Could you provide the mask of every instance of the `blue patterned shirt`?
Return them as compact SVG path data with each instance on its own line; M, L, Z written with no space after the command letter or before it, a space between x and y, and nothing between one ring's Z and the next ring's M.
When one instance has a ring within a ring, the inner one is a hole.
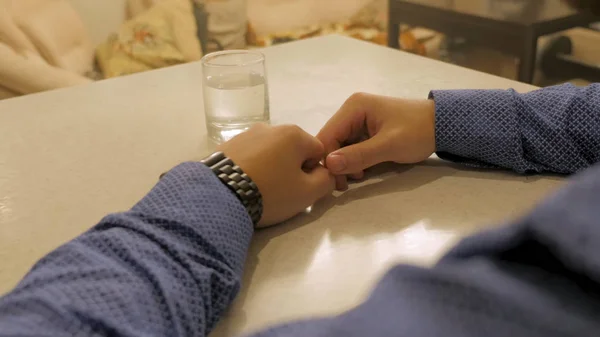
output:
M491 166L507 168L522 173L532 173L549 172L568 174L575 173L591 166L600 160L600 84L593 84L585 88L580 88L567 84L547 88L525 94L519 94L512 90L433 91L430 95L436 102L436 145L439 158L480 166Z
M234 195L201 163L184 163L173 169L131 211L107 216L93 228L42 258L13 290L0 299L0 336L207 336L238 293L246 255L253 231L249 216ZM363 304L339 316L288 323L260 332L258 336L597 336L600 329L600 186L600 166L586 172L527 216L504 228L467 238L430 269L401 265L390 270ZM437 124L436 137L440 157L473 165L509 168L519 172L542 172L571 173L582 170L598 161L600 138L600 91L596 84L583 89L567 86L549 88L523 95L510 91L433 91L432 96L436 101Z

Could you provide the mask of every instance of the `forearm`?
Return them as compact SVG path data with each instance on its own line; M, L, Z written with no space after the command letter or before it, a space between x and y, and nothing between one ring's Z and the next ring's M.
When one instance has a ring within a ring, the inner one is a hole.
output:
M521 173L547 171L568 174L582 170L596 163L600 158L600 85L593 84L583 89L568 85L545 88L525 94L519 94L512 90L485 90L433 91L430 96L436 101L436 144L438 155L442 158L479 166L491 166L508 168Z
M209 170L199 163L187 163L179 166L166 175L152 191L129 212L107 216L90 231L59 248L41 260L13 291L0 300L0 335L63 335L66 331L83 335L93 334L127 336L172 336L187 335L204 336L209 332L238 292L246 253L253 231L252 224L245 210L236 198Z

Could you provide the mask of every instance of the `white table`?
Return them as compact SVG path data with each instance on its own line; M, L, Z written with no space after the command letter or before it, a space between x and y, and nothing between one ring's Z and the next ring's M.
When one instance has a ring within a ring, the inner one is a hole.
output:
M106 213L128 209L152 187L160 173L182 161L200 158L211 150L205 134L201 88L201 66L196 63L0 102L0 292L9 291L39 257L93 225ZM429 265L450 245L466 234L519 214L562 183L561 179L550 177L524 177L505 172L474 171L432 158L420 166L388 166L388 171L356 186L347 193L330 197L315 206L312 214L294 219L291 223L256 233L249 255L243 289L235 304L214 334L224 336L295 318L340 312L360 302L390 265L401 262ZM273 119L273 123L296 123L314 134L351 93L358 91L423 99L431 88L515 88L522 92L534 87L334 35L266 49Z

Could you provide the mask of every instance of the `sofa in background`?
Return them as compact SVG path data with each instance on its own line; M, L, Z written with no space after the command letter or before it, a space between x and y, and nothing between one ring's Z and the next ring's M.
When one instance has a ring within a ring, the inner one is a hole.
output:
M89 83L92 81L83 75L93 68L94 48L77 13L65 0L0 0L0 60L0 98L4 98L64 87Z
M83 0L0 0L0 59L4 60L0 66L0 99L59 88L90 83L99 78L94 71L96 47L100 44L100 56L128 46L125 42L108 48L105 43L111 33L118 32L125 19L138 15L156 3L169 0L112 0L108 2ZM203 3L209 13L208 28L209 36L218 48L235 49L247 47L247 30L249 21L263 37L274 33L296 29L313 29L311 25L334 25L338 22L345 22L360 9L375 1L383 4L384 0L190 0ZM382 42L381 31L367 29L371 37L378 36ZM134 33L134 38L143 40L145 31ZM322 34L333 32L319 28L317 33ZM199 54L195 54L187 60L197 60ZM137 70L146 70L140 66ZM120 74L116 72L110 76Z

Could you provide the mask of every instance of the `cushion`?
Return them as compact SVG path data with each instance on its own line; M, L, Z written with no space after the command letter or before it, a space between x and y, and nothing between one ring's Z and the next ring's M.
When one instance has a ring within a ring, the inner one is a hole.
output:
M6 88L5 93L11 93L26 94L82 84L90 83L90 80L75 73L49 65L45 63L30 60L17 53L7 45L0 43L0 76L0 87Z
M135 73L151 69L159 68L181 63L199 60L202 56L202 51L197 36L197 30L191 2L186 0L164 0L157 3L150 8L124 23L116 34L111 35L108 40L97 48L97 57L98 63L105 77L112 77Z
M66 0L12 0L12 15L18 26L34 45L39 54L51 65L80 74L84 74L92 69L94 53L92 43L78 14Z
M19 96L19 94L15 92L1 86L0 87L0 100L14 97Z

